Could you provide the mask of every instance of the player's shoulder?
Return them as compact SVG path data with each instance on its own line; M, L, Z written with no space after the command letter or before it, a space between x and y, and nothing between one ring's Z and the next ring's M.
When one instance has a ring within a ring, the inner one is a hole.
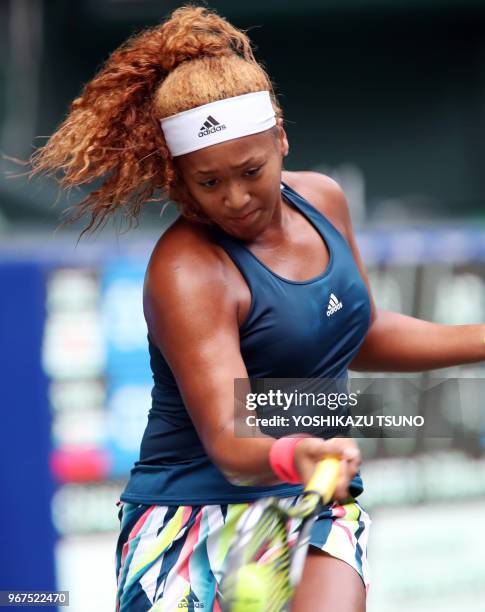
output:
M224 262L218 245L214 242L209 226L193 222L180 217L161 235L153 250L147 268L145 284L158 284L162 281L171 285L182 286L188 284L193 287L204 285L208 280L224 282L225 274Z
M330 177L322 173L311 171L300 171L296 172L283 172L283 181L306 199L311 204L331 221L344 235L348 232L350 225L350 217L348 205L344 192L338 183Z
M150 335L159 348L163 346L164 340L179 335L179 346L186 346L187 338L206 338L211 329L217 324L221 330L237 333L237 304L228 279L227 269L212 244L210 237L211 233L208 227L179 218L160 238L154 248L146 270L143 291L143 305L144 313Z

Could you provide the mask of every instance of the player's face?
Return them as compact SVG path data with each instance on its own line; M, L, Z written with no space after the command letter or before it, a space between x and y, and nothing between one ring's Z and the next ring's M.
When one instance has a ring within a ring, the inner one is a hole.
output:
M264 132L228 141L178 157L176 161L184 183L190 194L209 218L226 232L239 238L249 240L255 237L269 225L276 209L280 205L281 199L280 189L282 161L287 146L285 132L280 126Z

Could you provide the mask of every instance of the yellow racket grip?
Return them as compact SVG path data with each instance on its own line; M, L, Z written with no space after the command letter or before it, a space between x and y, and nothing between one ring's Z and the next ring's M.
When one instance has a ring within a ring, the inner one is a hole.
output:
M305 488L305 491L315 491L320 494L325 504L329 502L336 488L340 472L340 460L334 457L328 457L318 463L312 476Z

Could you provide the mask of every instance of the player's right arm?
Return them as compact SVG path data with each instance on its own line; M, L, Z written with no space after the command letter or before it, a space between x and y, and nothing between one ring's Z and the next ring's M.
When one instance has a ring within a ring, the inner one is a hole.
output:
M234 436L234 378L246 379L248 375L240 350L238 304L228 277L227 265L214 246L194 233L171 229L158 243L148 266L144 289L144 310L150 337L166 358L174 375L186 408L209 457L224 473L255 484L275 483L275 477L269 463L269 451L274 441L272 437L244 438ZM342 478L336 493L337 497L345 497L345 491L360 462L359 451L353 441L340 439L325 442L318 439L307 439L296 446L295 463L305 483L310 476L316 461L331 453L346 457Z

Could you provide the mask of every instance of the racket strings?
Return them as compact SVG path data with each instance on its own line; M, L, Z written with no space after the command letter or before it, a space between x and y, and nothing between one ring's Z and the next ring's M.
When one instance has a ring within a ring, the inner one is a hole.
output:
M314 511L320 499L317 494L310 493L289 504L287 500L272 501L265 505L251 509L239 524L237 538L232 547L223 588L225 601L233 601L238 582L237 581L238 569L255 563L260 570L266 593L266 601L265 612L281 612L285 610L294 592L295 578L301 574L301 568L295 568L295 559L299 557L299 548L304 552L306 548L299 546L300 538L307 529L304 524L311 523L307 519ZM297 560L298 565L304 563L304 553L301 561Z
M301 577L310 539L311 529L318 516L320 509L328 504L336 487L340 471L340 463L337 458L329 457L318 463L302 497L290 500L268 498L257 503L243 514L238 524L234 543L228 556L226 570L221 586L221 609L225 612L242 612L250 609L254 612L282 612L288 609L288 604ZM248 608L249 598L252 603Z
M265 569L265 583L267 587L267 612L281 612L291 596L293 591L290 581L291 553L288 541L290 521L285 511L276 513L274 507L269 511L264 513L253 532L251 545L247 550L249 562L254 562Z

